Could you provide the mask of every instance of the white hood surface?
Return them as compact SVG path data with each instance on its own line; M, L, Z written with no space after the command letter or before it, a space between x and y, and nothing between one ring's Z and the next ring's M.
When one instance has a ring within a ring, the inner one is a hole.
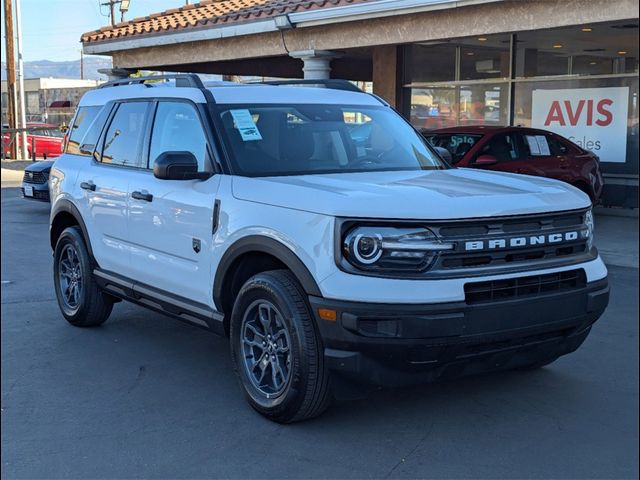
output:
M233 177L233 194L238 199L339 217L438 220L531 214L587 208L590 204L589 198L580 190L562 182L543 178L507 173L458 168L450 170L349 173L252 178L244 177Z

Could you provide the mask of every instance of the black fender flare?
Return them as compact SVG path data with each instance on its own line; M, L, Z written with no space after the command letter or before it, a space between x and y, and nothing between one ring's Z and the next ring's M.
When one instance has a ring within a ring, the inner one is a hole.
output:
M61 213L67 213L73 216L76 220L82 232L90 257L95 261L88 231L81 215L78 209L70 200L64 199L60 199L55 203L50 216L51 221L50 222L49 233L52 250L55 250L55 246L52 235L52 229L53 223L57 215Z
M244 254L254 252L269 254L282 262L294 275L298 280L306 293L310 295L321 297L321 292L313 276L305 265L292 250L282 243L269 237L258 235L251 235L239 239L228 248L222 257L215 274L213 295L215 304L219 306L222 295L224 279L234 261Z

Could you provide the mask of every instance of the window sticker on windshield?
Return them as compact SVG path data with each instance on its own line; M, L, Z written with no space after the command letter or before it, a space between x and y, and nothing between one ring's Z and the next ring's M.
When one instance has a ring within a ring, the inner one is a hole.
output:
M236 110L229 110L234 120L235 125L239 132L243 141L253 141L262 140L262 137L256 125L253 120L252 116L248 109L240 109Z

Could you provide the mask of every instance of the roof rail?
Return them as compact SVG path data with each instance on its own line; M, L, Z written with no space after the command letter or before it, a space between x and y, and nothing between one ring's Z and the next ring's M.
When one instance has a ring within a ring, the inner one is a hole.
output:
M189 87L201 89L205 89L203 82L197 74L168 74L164 75L159 75L143 77L130 77L114 80L100 85L98 88L103 88L139 84L146 84L147 81L168 80L175 80L176 84L175 87Z
M306 79L302 80L291 80L273 81L255 82L258 84L281 86L295 85L306 86L322 86L326 88L339 90L343 90L362 93L362 90L349 81L341 79Z

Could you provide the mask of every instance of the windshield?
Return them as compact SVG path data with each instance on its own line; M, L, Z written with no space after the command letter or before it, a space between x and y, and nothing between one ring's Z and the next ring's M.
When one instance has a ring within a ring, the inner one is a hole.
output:
M422 137L416 133L410 125L388 107L321 105L306 105L219 106L219 114L234 173L246 176L268 176L401 170L427 170L447 168L445 164L431 151Z
M441 134L425 134L425 136L431 145L447 149L451 155L452 160L450 161L454 164L458 163L474 145L478 142L482 135L462 133L445 133Z

